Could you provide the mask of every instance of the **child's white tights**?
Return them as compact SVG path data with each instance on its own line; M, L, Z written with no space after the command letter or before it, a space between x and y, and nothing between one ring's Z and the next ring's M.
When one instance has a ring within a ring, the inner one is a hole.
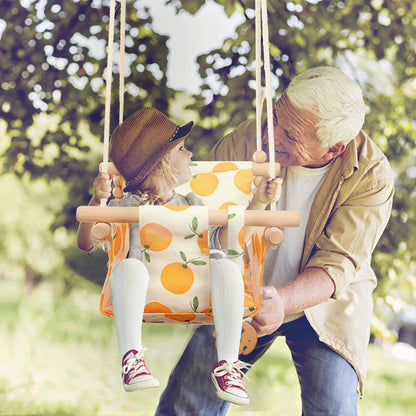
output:
M231 261L227 259L210 259L211 273L212 305L215 325L218 356L218 361L225 360L232 362L237 361L241 332L244 303L244 286L241 274L237 266ZM135 349L139 351L143 348L141 336L143 313L150 276L145 266L139 259L129 258L118 263L114 268L110 277L114 318L121 356L131 349Z
M142 336L141 338L143 314L145 303L146 295L150 279L149 274L145 266L140 260L133 258L128 258L119 262L114 268L111 274L110 279L112 298L113 313L119 346L122 358L128 350L134 349L138 351L142 350Z
M237 265L230 260L226 259L210 259L211 275L211 288L212 306L215 326L218 361L225 360L231 363L237 361L241 335L244 306L244 285L242 277Z

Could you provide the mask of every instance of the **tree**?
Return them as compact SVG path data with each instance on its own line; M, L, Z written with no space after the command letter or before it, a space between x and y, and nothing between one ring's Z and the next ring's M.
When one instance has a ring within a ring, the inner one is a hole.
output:
M0 51L2 76L0 102L0 118L6 121L9 141L1 161L3 171L11 170L20 176L29 175L33 178L60 178L74 183L70 198L78 204L87 200L88 187L86 177L78 187L74 179L92 174L89 164L91 146L85 138L93 136L99 141L103 130L106 56L105 50L108 34L108 1L92 1L87 0L56 2L6 0L1 2L0 11L5 27L1 38ZM174 93L166 85L166 76L168 49L166 45L167 37L153 32L151 28L152 20L147 9L136 10L132 2L128 2L126 29L126 63L130 81L126 83L125 108L128 113L142 106L153 105L165 112ZM118 105L117 83L115 83L112 106L112 129L118 117ZM44 131L35 140L31 137L30 130L33 126ZM74 227L74 222L67 218L66 224ZM114 36L119 37L118 28ZM95 157L95 169L98 161Z
M387 155L396 174L396 193L392 217L375 253L374 266L381 283L378 290L381 302L389 302L387 294L392 291L414 301L416 292L412 260L416 255L414 202L415 177L413 169L415 141L413 132L416 109L413 104L416 93L415 47L416 31L416 4L410 0L374 0L365 3L357 0L268 0L272 81L277 95L282 93L293 76L309 67L319 65L333 65L340 68L361 85L367 98L368 110L365 129ZM7 122L8 143L3 145L4 151L0 166L4 170L11 170L22 176L62 178L68 186L68 202L63 213L55 222L55 226L75 227L74 208L87 201L91 179L95 174L100 152L97 148L102 131L105 55L104 50L108 29L108 0L52 2L4 0L0 6L5 26L0 45L0 66L2 73L0 104L0 118ZM248 117L254 116L254 0L215 0L230 15L237 10L246 18L237 29L235 36L225 40L222 46L198 57L199 72L203 82L201 92L187 99L188 106L200 119L191 143L196 158L202 158L215 141ZM153 105L166 112L177 94L166 86L167 58L167 38L152 31L150 14L139 2L127 1L127 28L128 80L126 99L126 114L144 105ZM166 5L173 5L177 10L195 14L205 4L203 0L166 0ZM35 140L30 132L34 125L39 130ZM117 120L117 108L113 105L113 120Z

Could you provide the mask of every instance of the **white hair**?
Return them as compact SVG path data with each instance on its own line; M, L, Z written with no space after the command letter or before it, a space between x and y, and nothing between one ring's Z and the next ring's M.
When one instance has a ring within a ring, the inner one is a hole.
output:
M307 70L294 78L288 86L286 93L291 103L301 110L309 111L320 120L316 125L318 139L320 140L322 147L330 147L340 142L348 143L357 136L364 123L365 113L365 105L361 88L343 73L334 67L323 66Z

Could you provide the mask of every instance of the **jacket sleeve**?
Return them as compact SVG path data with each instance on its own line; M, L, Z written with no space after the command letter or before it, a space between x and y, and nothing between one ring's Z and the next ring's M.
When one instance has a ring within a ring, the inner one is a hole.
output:
M375 163L364 172L358 173L359 179L354 178L346 179L342 186L335 205L328 219L324 230L317 239L312 255L309 260L306 267L318 267L324 269L331 277L335 284L335 291L333 297L337 298L344 294L350 284L359 279L368 279L369 275L374 276L370 266L371 256L386 226L390 216L392 206L394 186L390 167L386 159Z

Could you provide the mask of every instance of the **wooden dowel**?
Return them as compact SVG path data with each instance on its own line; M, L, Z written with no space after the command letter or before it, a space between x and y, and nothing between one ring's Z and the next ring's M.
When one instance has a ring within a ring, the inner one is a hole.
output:
M138 223L139 217L139 207L105 207L81 206L77 208L76 217L79 222L96 222L119 223ZM245 226L266 226L289 227L295 227L299 226L300 220L300 216L298 212L292 211L274 211L252 210L247 210L245 213ZM228 211L223 209L209 209L209 218L208 216L209 225L227 225L227 219Z
M252 168L252 169L254 176L269 176L269 163L254 163L253 161ZM280 176L280 165L279 163L275 163L275 170L276 176Z

